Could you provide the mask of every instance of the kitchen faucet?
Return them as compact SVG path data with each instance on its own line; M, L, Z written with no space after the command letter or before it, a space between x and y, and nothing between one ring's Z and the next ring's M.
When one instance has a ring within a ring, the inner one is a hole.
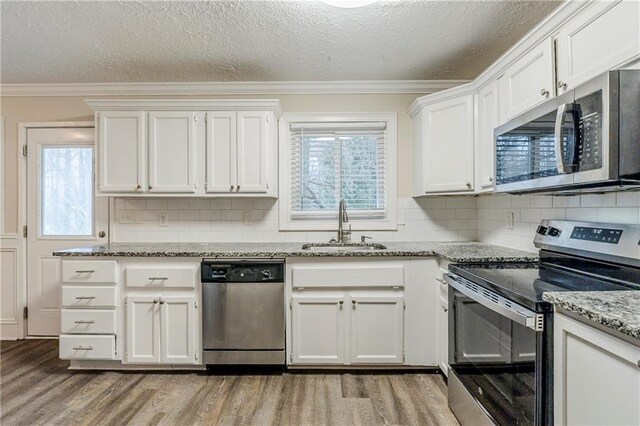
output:
M341 244L345 243L345 236L349 236L351 233L351 231L343 231L343 224L349 221L347 213L347 209L345 200L341 199L339 204L338 213L338 225L337 238L337 242Z

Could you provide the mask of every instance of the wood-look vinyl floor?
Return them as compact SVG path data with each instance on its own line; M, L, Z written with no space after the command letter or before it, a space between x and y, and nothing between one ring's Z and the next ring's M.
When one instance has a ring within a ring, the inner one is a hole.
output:
M445 382L439 374L391 373L320 373L244 372L204 373L74 372L67 370L68 362L58 360L58 340L0 341L0 424L8 425L62 424L66 425L97 424L106 425L139 424L189 425L194 424L289 425L458 425L447 405Z

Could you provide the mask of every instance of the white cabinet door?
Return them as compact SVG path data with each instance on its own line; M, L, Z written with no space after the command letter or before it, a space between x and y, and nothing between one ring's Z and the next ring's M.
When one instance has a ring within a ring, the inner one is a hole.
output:
M145 186L145 142L146 142L144 113L136 111L106 111L97 113L98 129L98 147L99 171L98 192L105 193L114 193L141 192Z
M438 306L438 340L439 354L438 359L440 368L447 377L448 375L448 302L446 294L441 293Z
M262 193L267 192L267 177L268 143L267 139L269 131L267 131L268 125L276 123L268 123L269 113L265 112L242 111L237 113L237 192Z
M194 131L195 113L182 111L175 112L149 112L149 183L148 188L150 192L163 193L195 193L194 179L195 173Z
M581 83L631 59L640 55L640 2L635 0L607 2L594 2L566 24L557 35L557 85L559 93L563 93Z
M499 124L498 106L499 106L497 81L493 81L480 89L476 97L477 101L476 105L477 109L476 132L476 188L478 192L493 191L495 173L494 166L495 147L494 130Z
M344 355L345 325L345 297L341 294L328 294L314 295L308 293L304 295L294 295L292 299L292 364L342 364L346 361Z
M126 298L126 305L127 317L126 322L127 346L125 351L126 355L125 358L128 363L159 363L161 359L160 354L160 321L159 296L130 296Z
M422 112L423 128L423 167L424 193L431 193L469 191L473 191L474 172L473 95L467 95L426 106Z
M554 76L553 45L552 39L543 41L511 65L499 79L500 115L503 123L516 115L537 105L553 96L555 83Z
M161 362L169 364L194 364L196 361L196 331L195 322L196 318L195 309L195 300L194 296L161 296L159 302L160 306L161 350Z
M350 357L352 363L357 364L365 363L370 364L403 364L404 340L404 306L402 294L361 294L353 292L350 297L349 309L351 310Z
M211 193L229 193L235 190L236 182L236 136L237 132L236 119L236 112L230 111L224 111L222 112L207 112L206 147L206 174L207 184L206 192Z
M599 330L560 314L555 313L554 318L554 409L555 425L640 425L640 348Z

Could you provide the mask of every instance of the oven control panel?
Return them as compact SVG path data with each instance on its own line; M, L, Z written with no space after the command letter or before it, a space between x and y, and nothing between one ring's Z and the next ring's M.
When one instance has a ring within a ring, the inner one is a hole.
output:
M562 253L583 255L609 261L629 263L640 266L640 224L620 224L549 220L541 220L534 237L534 244L537 248Z
M572 239L591 241L613 244L619 244L623 231L622 229L616 229L593 227L575 226L570 237Z

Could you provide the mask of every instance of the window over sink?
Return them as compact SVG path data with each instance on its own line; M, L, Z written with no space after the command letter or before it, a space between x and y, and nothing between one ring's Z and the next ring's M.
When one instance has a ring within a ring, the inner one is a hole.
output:
M396 145L397 119L395 113L352 113L348 114L284 114L280 124L280 230L335 230L336 226L338 206L341 199L345 200L352 230L394 230L397 226L396 212L397 194Z

